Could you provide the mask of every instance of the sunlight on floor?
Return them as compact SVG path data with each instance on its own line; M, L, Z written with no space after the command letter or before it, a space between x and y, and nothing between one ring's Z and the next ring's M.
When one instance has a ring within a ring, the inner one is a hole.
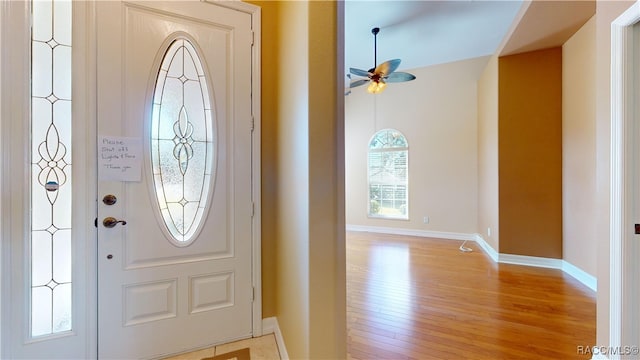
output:
M163 359L166 360L198 360L232 352L241 349L246 348L250 348L250 356L251 360L280 360L280 357L274 334L269 334L260 337L238 341L192 352L183 354L168 358Z

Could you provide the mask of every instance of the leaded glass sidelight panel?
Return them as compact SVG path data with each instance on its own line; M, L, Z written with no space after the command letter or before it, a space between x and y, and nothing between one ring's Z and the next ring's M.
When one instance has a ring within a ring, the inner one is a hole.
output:
M72 330L72 290L71 267L72 261L71 216L72 212L71 131L71 35L72 1L48 0L31 1L32 16L31 67L31 196L30 276L31 288L30 305L31 337L44 336Z
M157 77L154 91L151 124L151 155L153 182L159 212L173 243L179 246L185 246L191 243L199 231L207 210L214 180L214 121L207 80L202 62L193 43L187 38L179 37L170 44L163 58Z
M399 219L408 219L408 143L403 134L393 129L386 129L376 132L369 143L368 150L368 187L369 195L368 214L372 217Z

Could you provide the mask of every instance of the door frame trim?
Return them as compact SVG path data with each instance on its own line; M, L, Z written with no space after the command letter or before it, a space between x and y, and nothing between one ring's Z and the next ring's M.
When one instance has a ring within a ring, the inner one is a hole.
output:
M5 295L5 284L4 279L5 267L4 255L5 251L5 238L6 228L2 219L6 218L3 211L5 195L5 183L4 178L6 162L3 157L0 166L0 200L0 216L0 293ZM5 98L4 84L6 80L2 75L6 73L4 67L6 63L4 59L6 52L0 53L0 154L6 154L6 142L3 135L6 124L6 112L3 103L6 103ZM0 2L0 47L5 49L5 42L4 35L7 31L5 29L9 15L7 13L8 2ZM4 323L3 317L5 302L2 296L0 296L0 324ZM0 325L0 357L3 357L4 334Z
M636 2L611 24L611 182L610 199L611 203L610 216L610 299L609 346L615 348L628 344L639 335L633 324L636 319L631 316L635 311L630 305L638 293L637 279L633 279L640 269L634 260L639 248L632 243L636 241L631 231L634 222L634 199L638 195L634 188L634 179L637 168L633 154L634 143L640 142L634 124L636 113L632 97L634 96L634 76L639 76L634 69L634 26L640 22L640 2ZM612 359L620 359L619 354L611 354Z
M231 1L203 0L203 1L246 13L251 16L251 27L253 35L252 58L251 104L252 122L252 147L251 151L252 163L252 229L252 272L253 302L252 317L253 337L263 336L262 307L262 277L261 246L261 233L262 229L261 220L261 105L261 7L240 1Z

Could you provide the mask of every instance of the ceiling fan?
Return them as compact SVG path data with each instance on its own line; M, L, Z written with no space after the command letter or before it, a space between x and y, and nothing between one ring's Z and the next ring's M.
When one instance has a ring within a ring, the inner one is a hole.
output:
M401 63L401 59L393 59L377 65L377 35L380 30L377 26L371 30L371 31L374 36L374 68L372 68L367 71L355 68L350 68L350 72L347 76L351 79L351 75L366 77L366 79L351 80L350 84L350 88L357 87L369 83L367 90L370 93L375 94L380 93L386 88L387 83L402 82L413 80L417 78L412 74L404 72L395 72Z

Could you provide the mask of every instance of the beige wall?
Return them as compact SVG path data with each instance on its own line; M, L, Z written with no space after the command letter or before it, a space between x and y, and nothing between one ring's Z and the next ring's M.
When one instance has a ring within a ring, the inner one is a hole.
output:
M310 74L308 115L309 121L307 138L309 149L308 159L309 173L309 280L309 342L308 358L319 359L337 359L346 358L346 278L344 196L344 97L342 93L344 68L343 54L344 50L343 42L337 38L344 38L344 32L337 20L343 18L343 4L331 1L310 1L307 16L309 27L309 38L307 46L309 59L306 71ZM322 78L318 79L318 69L322 69Z
M498 81L499 85L498 123L499 179L500 253L562 259L562 48L553 48L520 54L500 57Z
M287 122L294 125L295 103L284 95L297 96L292 91L297 85L292 76L287 78L285 51L279 47L288 47L294 58L299 55L291 47L284 32L305 28L305 34L310 30L289 16L308 18L308 5L299 5L270 1L250 1L262 6L263 16L263 75L262 123L263 207L263 315L287 318L283 328L292 356L304 357L312 346L309 316L309 301L304 305L304 299L308 299L304 277L315 270L310 270L309 263L320 263L320 258L312 259L304 254L310 245L298 245L292 234L307 232L295 228L296 213L292 221L280 220L281 216L294 212L286 209L286 196L279 194L286 184L285 177L297 174L296 170L281 161L290 160L281 153L295 149L293 140L285 138ZM632 2L598 1L595 22L595 131L595 197L596 207L593 214L596 219L598 296L597 345L607 345L609 336L609 255L610 97L610 22L630 6ZM480 233L498 251L497 225L497 196L491 195L490 191L495 191L497 166L497 118L496 114L497 60L492 58L478 86L482 90L478 92L478 123L477 134L478 160L477 229L468 231ZM566 231L575 234L578 222L568 218ZM577 263L573 256L579 257L575 250L567 249L567 261ZM308 200L291 201L295 206L308 207ZM290 295L303 299L288 302L281 297ZM590 25L584 28L572 42L581 42L580 38ZM588 272L593 271L593 266L576 264ZM487 238L485 229L492 225L492 237ZM331 275L338 279L336 283L340 286L341 276L339 271ZM289 255L302 256L302 260L286 259ZM568 157L575 149L571 147L563 154ZM567 247L572 247L578 244L568 239ZM305 84L309 81L305 74L300 73ZM283 274L286 270L296 270L295 274ZM352 93L345 101L355 101ZM291 342L301 340L301 347ZM578 53L571 49L570 57ZM442 227L442 231L457 231ZM573 224L573 230L569 230L569 222ZM417 213L418 221L424 214ZM564 167L565 175L570 167ZM393 83L386 91L392 90ZM581 167L587 164L578 162ZM303 275L295 276L302 271ZM288 283L293 278L293 284Z
M344 141L341 134L342 123L341 92L337 87L338 73L343 73L338 61L340 51L337 26L339 4L334 2L280 1L250 1L262 7L262 224L263 317L277 316L290 358L335 359L346 357L345 262L344 257L343 178L344 154L340 145ZM323 69L322 83L312 82L311 76L319 68Z
M276 274L277 288L276 314L289 352L292 357L308 357L310 344L309 273L309 215L308 110L309 93L308 56L306 49L308 45L308 3L304 1L281 2L280 9L280 51L278 55L279 65L279 86L274 95L279 105L278 122L278 195L275 204L262 204L264 210L275 206L278 233L276 248L278 261ZM262 35L267 35L269 31L264 31Z
M346 211L347 223L351 225L390 227L421 230L474 234L477 227L477 120L477 79L489 58L484 57L469 60L410 70L418 78L411 82L390 84L383 94L375 95L367 94L365 86L356 88L345 98L346 176ZM367 145L376 130L393 128L403 132L409 143L409 221L367 218ZM429 216L429 224L423 224L423 216Z
M597 205L596 172L596 54L596 21L595 16L563 45L563 127L562 131L563 155L563 258L593 276L597 276L597 219L596 215Z
M499 215L498 198L499 190L498 167L498 57L492 55L478 82L478 214L478 226L477 233L497 252L499 248Z

